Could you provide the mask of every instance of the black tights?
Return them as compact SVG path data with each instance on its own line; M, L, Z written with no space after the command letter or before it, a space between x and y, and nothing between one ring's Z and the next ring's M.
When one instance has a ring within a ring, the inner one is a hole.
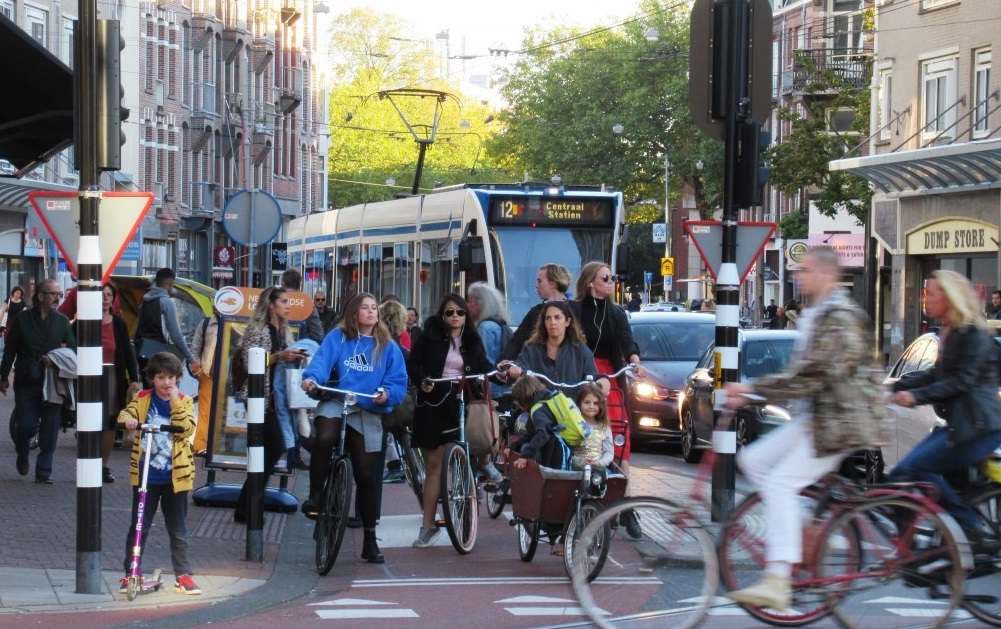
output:
M377 490L382 481L381 468L378 480L373 472L375 467L375 458L381 456L379 451L369 453L365 451L364 435L348 426L346 432L346 448L351 458L360 519L364 528L369 529L375 528L378 508ZM330 471L333 450L340 433L340 418L316 417L314 422L315 428L315 436L310 465L310 497L316 500Z

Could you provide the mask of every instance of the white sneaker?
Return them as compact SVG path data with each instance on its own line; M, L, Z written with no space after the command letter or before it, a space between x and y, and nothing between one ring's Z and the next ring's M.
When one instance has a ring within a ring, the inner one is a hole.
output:
M432 546L440 534L440 530L436 527L426 528L422 527L416 540L413 542L412 547L417 548L424 548Z
M479 470L487 479L490 483L499 483L503 481L503 476L496 467L492 461L488 460L487 462L480 465Z
M761 580L753 585L738 591L727 593L726 597L733 601L743 605L748 605L781 611L787 610L791 602L791 579L769 573L765 573Z

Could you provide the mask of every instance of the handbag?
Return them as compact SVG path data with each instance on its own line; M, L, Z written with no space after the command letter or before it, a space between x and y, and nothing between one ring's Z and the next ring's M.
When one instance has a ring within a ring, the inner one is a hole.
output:
M499 453L500 447L499 416L497 409L497 402L491 399L489 382L485 381L483 399L466 401L465 434L471 455L476 457Z

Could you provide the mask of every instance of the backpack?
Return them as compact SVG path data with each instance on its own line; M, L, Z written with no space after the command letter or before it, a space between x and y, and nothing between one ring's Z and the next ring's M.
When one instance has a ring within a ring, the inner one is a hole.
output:
M537 454L536 462L545 467L556 470L565 471L571 471L573 468L573 454L571 449L565 441L558 435L554 434L542 449Z
M494 318L487 318L483 321L491 321L497 324L501 328L500 352L503 352L508 343L513 335L513 332L510 327L506 322L498 320Z
M554 429L557 435L567 446L574 447L581 443L590 436L590 427L584 419L580 409L572 399L561 391L557 391L549 397L536 403L532 406L531 413L535 412L543 403L558 422Z

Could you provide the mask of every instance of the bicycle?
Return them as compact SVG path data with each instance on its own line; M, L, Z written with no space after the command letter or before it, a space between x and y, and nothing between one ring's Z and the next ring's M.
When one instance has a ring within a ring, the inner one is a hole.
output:
M510 408L498 411L500 422L500 439L502 446L496 453L491 454L490 461L503 477L500 483L488 480L482 484L484 493L486 509L490 518L495 519L501 515L505 505L511 503L511 483L508 466L503 456L503 447L508 441L515 411Z
M150 580L144 580L141 568L142 544L142 533L144 528L145 512L150 461L149 456L145 456L138 493L138 503L134 541L132 549L132 554L128 572L126 576L126 598L130 601L134 600L139 593L148 593L161 589L160 570L155 570ZM171 424L155 424L145 423L140 426L141 432L144 436L143 452L148 453L152 451L153 434L165 433L183 433L184 427Z
M625 494L628 479L624 476L599 473L589 465L584 465L582 471L568 472L540 470L538 466L529 466L519 474L511 477L513 516L509 523L518 531L519 553L523 561L532 561L543 529L548 529L551 545L562 539L564 544L563 559L567 574L571 575L575 553L585 557L588 568L588 578L592 580L601 572L608 554L608 542L612 533L611 522L601 529L601 536L583 545L579 543L580 533L604 507L604 502L618 500ZM560 390L570 390L595 381L592 376L575 383L556 382L543 374L527 370L525 375L531 375ZM634 365L627 365L615 373L604 377L614 378L634 371ZM586 549L583 553L576 553L580 547Z
M320 495L313 536L316 543L315 552L316 568L320 576L325 576L332 569L337 557L342 543L352 501L352 487L353 471L350 457L345 451L345 441L348 416L354 412L359 398L376 399L384 391L380 388L372 395L315 384L315 391L342 397L343 407L338 440L332 453L332 463Z
M454 549L461 554L469 554L475 545L478 525L478 505L476 485L469 448L465 435L465 383L469 381L483 381L502 372L496 370L483 374L436 378L424 378L427 383L459 383L459 423L457 439L443 445L440 502L442 506L444 524ZM443 526L440 520L436 525Z
M403 426L392 430L393 439L398 458L402 465L405 478L417 499L419 505L423 506L423 495L426 479L423 455L420 450L412 445L412 432L409 426Z
M924 493L928 489L920 483L861 487L832 474L801 492L800 509L804 524L803 561L793 569L793 600L788 612L744 606L745 610L757 619L778 626L798 626L833 613L845 627L875 627L881 623L868 615L883 611L870 601L904 596L906 586L927 588L937 603L924 611L931 626L941 626L960 602L966 569L972 564L968 543L957 523ZM717 454L710 450L703 458L687 501L676 502L649 497L629 498L609 506L586 526L580 537L584 544L603 535L602 529L626 509L634 509L644 523L641 540L609 539L609 555L616 570L609 581L588 582L589 567L583 559L573 561L573 587L584 612L602 629L614 626L607 612L622 618L659 617L663 627L692 627L702 621L712 607L735 604L715 598L721 572L729 589L741 588L760 577L764 566L763 516L761 499L754 493L741 502L723 528L718 552L703 520L703 501ZM732 420L733 411L725 411L720 418L723 425ZM628 578L640 572L648 575L646 582Z

